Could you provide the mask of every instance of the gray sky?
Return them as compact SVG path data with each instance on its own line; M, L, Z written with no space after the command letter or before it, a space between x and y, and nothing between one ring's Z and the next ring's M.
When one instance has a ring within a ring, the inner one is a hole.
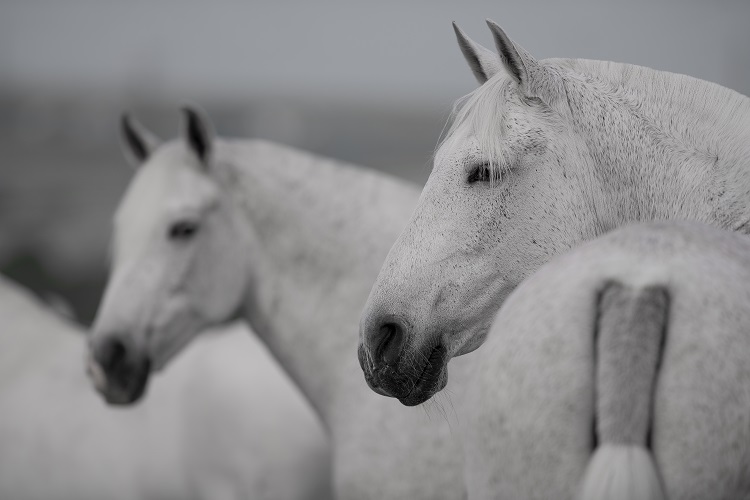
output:
M750 0L700 1L696 0L566 1L341 1L317 2L297 0L253 1L216 0L208 2L181 0L0 0L0 83L28 88L65 89L125 93L137 90L159 93L177 98L254 98L271 95L418 105L445 104L474 88L474 81L457 49L450 23L454 19L476 40L491 47L491 38L483 20L489 16L505 28L511 37L538 58L557 56L592 58L634 63L701 77L750 94Z

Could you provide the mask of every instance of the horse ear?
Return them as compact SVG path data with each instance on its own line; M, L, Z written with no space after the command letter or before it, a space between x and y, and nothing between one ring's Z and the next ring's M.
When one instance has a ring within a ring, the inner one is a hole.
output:
M487 19L486 21L493 35L494 40L501 62L510 75L516 82L521 90L527 95L531 95L531 86L530 77L533 70L538 64L536 60L518 45L514 44L501 27L491 20Z
M203 164L207 166L210 162L213 149L214 135L212 126L209 120L204 118L204 114L189 106L181 108L184 115L184 137L189 147Z
M502 68L502 64L499 57L495 53L472 40L453 22L453 26L459 47L470 67L475 77L480 85L484 83L488 80Z
M120 120L120 132L122 145L125 156L134 168L138 168L152 153L158 146L160 142L158 138L127 113L123 113Z

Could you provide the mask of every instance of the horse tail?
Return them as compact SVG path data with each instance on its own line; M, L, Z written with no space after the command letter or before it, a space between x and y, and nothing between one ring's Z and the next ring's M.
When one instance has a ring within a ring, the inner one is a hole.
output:
M669 296L665 287L659 286L632 287L611 282L599 296L597 326L595 342L595 434L598 444L589 462L582 482L579 496L579 500L666 500L656 465L649 446L654 388L666 329Z

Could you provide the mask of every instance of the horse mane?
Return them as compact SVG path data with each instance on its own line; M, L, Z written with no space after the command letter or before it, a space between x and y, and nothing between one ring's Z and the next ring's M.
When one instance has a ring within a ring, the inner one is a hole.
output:
M750 98L723 86L693 77L630 64L580 59L546 59L539 63L559 74L566 90L572 85L588 85L588 98L602 92L613 101L628 106L662 130L683 142L717 154L720 147L725 149L734 137L735 150L728 155L737 159L750 155ZM504 71L500 71L484 84L469 94L457 100L453 108L450 127L438 147L457 138L475 137L482 152L492 159L501 158L490 165L495 179L499 178L511 165L504 161L498 138L502 136L504 111L507 107L505 95L512 81ZM568 93L566 99L575 99L575 93Z
M595 78L608 85L608 92L638 106L638 111L646 116L653 123L686 141L694 143L706 143L706 134L723 138L742 136L750 142L750 97L718 84L682 74L673 73L630 64L569 58L568 63L576 74ZM677 119L683 119L680 124Z

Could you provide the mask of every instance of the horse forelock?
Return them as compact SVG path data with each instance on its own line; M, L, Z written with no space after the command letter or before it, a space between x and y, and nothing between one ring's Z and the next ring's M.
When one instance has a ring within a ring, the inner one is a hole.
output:
M506 99L506 90L512 83L509 76L500 71L484 84L472 92L458 99L454 104L447 132L438 145L438 150L445 147L450 148L454 142L461 141L471 137L477 141L479 148L488 161L490 167L492 180L498 180L511 169L510 161L503 161L504 149L500 147L500 140L503 135L504 119L507 108Z

